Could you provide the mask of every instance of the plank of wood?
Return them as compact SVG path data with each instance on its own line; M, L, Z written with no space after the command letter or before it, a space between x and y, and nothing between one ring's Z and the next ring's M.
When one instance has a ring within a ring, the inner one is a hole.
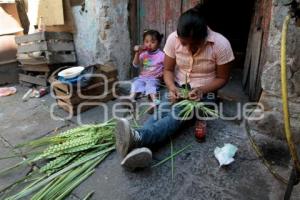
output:
M58 53L46 54L47 60L48 60L48 64L52 64L67 63L76 63L77 61L75 52L73 52L69 54Z
M255 29L255 24L252 18L252 21L250 29L250 33L248 39L246 51L246 55L244 63L243 75L242 82L243 87L245 90L248 84L250 69L252 53L253 33L254 35Z
M245 59L243 73L242 82L243 88L246 88L247 83L249 79L250 67L251 63L252 51L250 48L248 52L247 50L246 58Z
M64 20L65 21L64 25L60 25L46 26L46 31L53 32L67 32L74 33L76 32L76 28L73 15L72 12L72 8L69 0L63 0L63 4Z
M46 58L42 56L38 57L30 57L30 55L26 54L18 54L17 57L17 59L21 64L26 65L38 65L47 64L47 60Z
M89 86L84 88L78 89L78 93L80 93L84 96L93 96L102 94L104 92L105 86L103 82L97 82L99 83L95 83ZM118 79L112 78L108 80L107 85L107 89L110 90L112 89L113 85L117 80ZM76 93L75 97L77 95Z
M138 33L139 39L138 43L142 43L142 37L144 30L150 29L154 29L165 35L165 15L166 17L165 9L165 5L169 3L171 1L159 0L148 0L146 1L138 1L139 11L138 15L139 13L138 19L139 17L139 35Z
M65 51L71 51L75 50L75 47L73 43L71 42L55 42L55 43L43 41L38 43L29 44L18 46L18 54L34 52L41 51L48 51L52 52Z
M80 103L91 103L93 104L89 105L82 106L80 110L78 108L79 105L75 105L69 104L66 102L60 99L57 99L57 102L58 106L64 110L72 115L76 115L86 111L90 109L98 106L97 103L106 102L112 100L114 97L112 93L109 93L104 99L92 100L88 100Z
M203 5L204 1L202 0L191 0L187 1L181 1L182 3L182 8L181 12L184 12L191 8L192 8L198 4L198 3L202 3Z
M33 25L38 25L40 17L42 17L43 23L48 26L57 25L62 25L64 24L64 20L63 5L62 0L28 0L28 14L30 22Z
M50 67L46 64L36 65L25 65L27 64L21 66L22 70L27 71L42 72L48 72L50 71Z
M39 41L44 41L45 39L45 32L38 32L36 33L30 34L22 36L19 36L15 38L16 43L20 45L21 43L25 43Z
M129 0L129 19L130 35L131 41L130 39L131 45L132 46L138 44L138 38L140 33L136 30L139 30L139 25L138 12L138 0ZM133 67L131 67L129 72L130 78L132 78L138 76L138 70ZM131 59L129 60L133 60L133 58L134 54L131 54Z
M73 34L66 32L45 32L45 40L62 40L73 41Z
M74 43L72 42L64 42L60 41L58 42L47 42L48 50L48 51L52 52L67 51L74 51L75 49Z
M30 23L28 18L26 8L27 8L25 4L25 0L18 0L17 2L16 0L17 9L19 16L21 24L24 30L23 32L24 34L28 34L29 30Z
M261 77L263 70L262 56L263 52L262 45L263 47L263 41L264 33L262 33L261 44L261 50L259 62L259 67L258 67L255 85L255 91L253 97L253 98L255 101L259 101L260 95L261 97L262 90L261 81Z
M60 33L54 32L36 32L38 33L28 34L30 35L18 36L15 40L17 44L19 44L31 42L41 41L56 40L60 40L73 41L73 35L70 33L58 32Z
M18 54L27 53L41 51L47 51L48 49L47 42L43 41L45 42L35 43L33 43L31 44L18 46L18 50L17 52Z
M70 0L71 7L72 6L76 6L81 5L86 1L82 0Z
M98 83L99 87L94 87L90 89L83 91L82 90L82 95L84 95L86 97L80 96L76 93L75 93L71 96L66 94L62 91L56 88L54 88L54 92L56 96L56 98L61 100L69 104L73 105L77 105L88 100L93 101L98 101L98 100L102 101L107 97L101 98L89 98L89 96L99 96L103 94L104 92L104 85L99 84ZM112 93L112 86L114 82L110 82L109 85L110 85L108 93Z
M23 74L19 74L19 80L25 82L34 84L42 86L45 86L46 88L47 84L47 79L45 78L40 78L28 75Z
M259 79L258 74L260 66L261 51L262 45L263 30L259 30L254 33L252 47L252 52L251 63L252 63L250 71L249 84L249 94L250 100L255 100L256 92L257 91L256 86L257 79Z
M70 94L72 90L70 89L69 85L61 83L61 82L55 79L52 79L50 76L49 81L51 85L51 87L54 91L54 89L58 89L62 91L64 94L68 95Z
M90 85L84 88L79 88L81 89L74 87L73 94L73 96L78 96L78 93L80 93L85 96L97 94L97 95L104 91L104 83L102 80L99 82L91 82ZM57 85L53 85L54 90L60 90L60 91L63 96L69 96L71 90L63 90L58 87L55 86ZM118 80L114 78L112 78L108 80L107 87L108 89L112 89L113 84Z

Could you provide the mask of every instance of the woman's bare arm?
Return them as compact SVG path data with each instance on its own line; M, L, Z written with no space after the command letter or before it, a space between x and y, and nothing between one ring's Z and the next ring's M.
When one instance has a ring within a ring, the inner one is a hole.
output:
M175 102L179 97L179 93L177 87L175 86L174 79L174 74L176 63L176 59L170 57L166 55L165 54L164 67L164 80L170 93L170 97L172 102Z
M174 82L174 73L176 62L176 60L175 59L170 57L166 55L165 54L164 65L164 80L166 84L168 89L171 90L177 87L175 85Z
M213 92L223 87L228 81L230 77L230 73L231 63L227 63L227 64L217 66L216 72L216 76L215 80L211 83L205 86L199 88L201 92L205 94L206 93Z

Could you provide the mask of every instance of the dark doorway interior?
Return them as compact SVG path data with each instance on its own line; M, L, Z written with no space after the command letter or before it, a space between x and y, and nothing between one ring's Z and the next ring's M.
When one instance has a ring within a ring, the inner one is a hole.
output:
M242 84L243 71L249 34L251 23L252 17L254 13L254 0L226 0L228 1L220 0L207 0L204 5L205 7L207 20L210 28L215 31L220 33L226 37L230 42L232 46L235 56L235 60L233 63L231 81L227 84L225 88L221 89L219 93L220 97L225 99L241 101L241 100L246 98L243 91Z
M251 20L254 10L254 0L219 0L209 0L205 2L205 4L207 13L206 13L209 26L214 30L224 35L230 41L234 51L236 58L235 67L242 68L246 51L247 44L249 32L250 28Z

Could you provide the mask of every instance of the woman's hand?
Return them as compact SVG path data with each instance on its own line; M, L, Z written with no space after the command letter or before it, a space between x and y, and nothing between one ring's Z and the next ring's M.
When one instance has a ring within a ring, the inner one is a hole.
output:
M188 97L189 100L198 101L200 101L202 99L203 95L203 93L200 88L195 88L189 92Z
M169 89L169 98L172 103L176 103L180 98L180 93L177 87L173 87Z

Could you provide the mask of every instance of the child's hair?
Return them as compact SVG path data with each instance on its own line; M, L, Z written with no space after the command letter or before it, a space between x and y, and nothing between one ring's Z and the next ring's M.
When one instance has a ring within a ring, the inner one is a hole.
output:
M208 33L206 20L205 19L205 10L204 5L200 4L199 4L194 7L195 8L190 9L185 12L180 16L177 28L177 33L179 37L184 38L190 38L194 40L203 40L207 37Z
M164 35L159 33L159 32L155 30L151 30L151 29L149 30L145 30L143 34L143 41L145 40L146 36L150 35L150 36L158 41L158 45L160 45L164 36Z

